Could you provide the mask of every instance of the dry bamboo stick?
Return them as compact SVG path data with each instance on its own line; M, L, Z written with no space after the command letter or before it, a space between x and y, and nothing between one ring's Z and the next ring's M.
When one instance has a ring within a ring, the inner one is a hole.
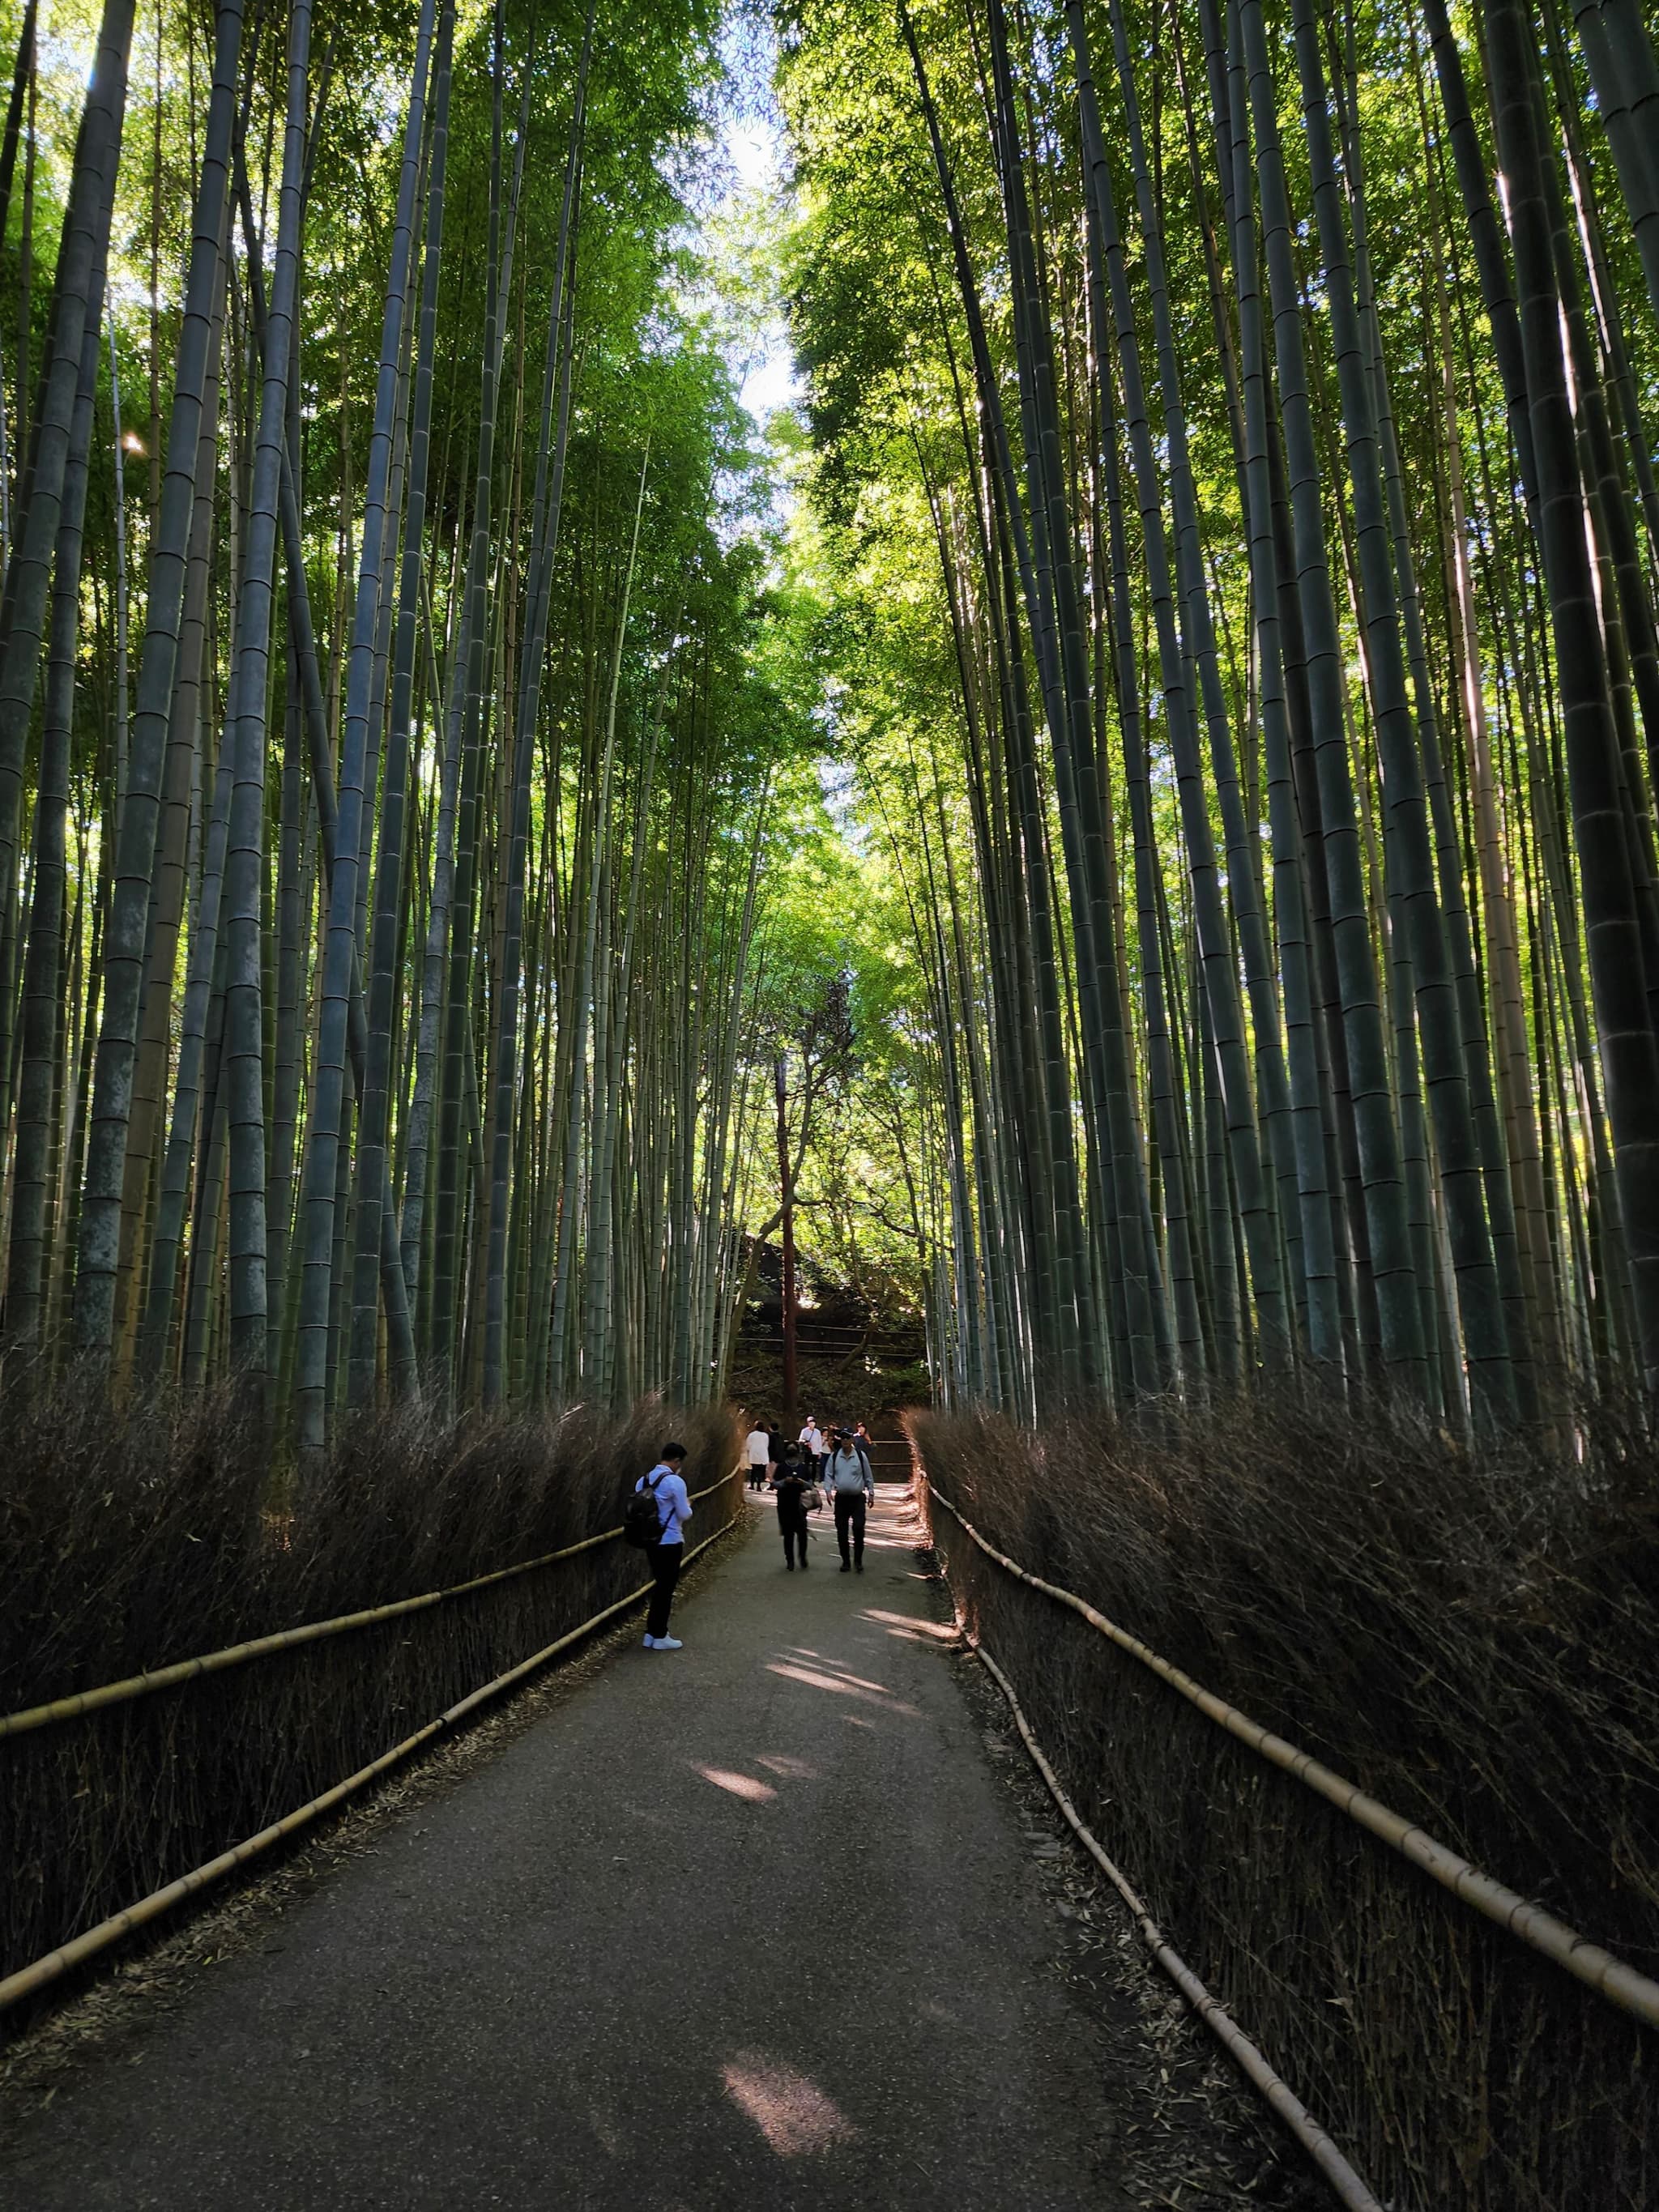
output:
M1650 2025L1659 2026L1659 1984L1498 1881L1343 1778L1212 1693L1075 1595L1033 1575L990 1544L923 1474L930 1497L946 1510L981 1551L1018 1578L1072 1609L1261 1757L1290 1774L1431 1876L1439 1885L1550 1960L1623 2010Z
M620 1525L539 1557L477 1577L459 1584L258 1638L0 1717L0 1740L69 1720L270 1655L430 1607L448 1600L580 1554L622 1535ZM692 1502L713 1494L742 1473L740 1468L692 1495Z

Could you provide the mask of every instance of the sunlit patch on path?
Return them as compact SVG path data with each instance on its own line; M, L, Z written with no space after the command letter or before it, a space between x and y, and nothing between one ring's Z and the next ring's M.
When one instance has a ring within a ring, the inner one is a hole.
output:
M880 1705L884 1711L916 1718L916 1708L897 1699L878 1686L867 1686L824 1669L809 1668L785 1662L770 1662L768 1671L777 1676L812 1687Z
M958 1632L954 1625L921 1620L879 1608L866 1608L863 1617L883 1625L890 1633L902 1639L919 1642L933 1641L943 1645L951 1645L957 1642Z
M695 1769L706 1780L732 1796L756 1803L769 1802L776 1799L777 1792L773 1787L753 1778L732 1771L704 1765Z
M796 2158L821 2154L854 2139L858 2131L828 2095L798 2070L776 2058L749 2052L725 2065L721 2076L729 2096L760 2130L769 2148L781 2158Z

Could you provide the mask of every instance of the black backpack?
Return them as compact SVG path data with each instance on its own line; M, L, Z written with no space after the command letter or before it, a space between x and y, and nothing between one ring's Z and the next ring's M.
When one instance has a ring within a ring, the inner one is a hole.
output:
M623 1533L625 1542L636 1548L646 1548L658 1543L661 1534L660 1516L656 1492L657 1476L653 1474L644 1478L646 1487L635 1489L630 1495L625 1506L623 1522Z

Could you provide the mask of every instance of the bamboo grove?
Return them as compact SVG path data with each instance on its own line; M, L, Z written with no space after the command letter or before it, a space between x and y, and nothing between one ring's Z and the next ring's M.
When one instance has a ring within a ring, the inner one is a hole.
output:
M805 407L773 441L799 498L786 529L709 293L702 173L730 21L688 0L613 16L598 1L12 0L0 23L14 65L0 149L0 1328L7 1378L91 1376L116 1394L235 1378L284 1450L319 1451L353 1409L717 1395L781 1194L819 1262L923 1300L938 1386L1036 1418L1070 1397L1152 1401L1291 1377L1396 1397L1457 1430L1562 1421L1595 1393L1650 1395L1659 1375L1659 66L1633 1L1398 0L799 0L768 21L795 185L746 247L750 288L781 252Z
M102 1376L115 1392L233 1379L295 1449L323 1448L343 1413L420 1395L436 1405L706 1397L717 1388L732 1322L740 1180L770 1099L764 855L788 718L757 668L763 555L739 524L752 460L720 349L688 301L681 175L704 140L714 24L669 2L645 21L547 4L311 7L311 0L107 0L101 16L26 0L0 161L3 591L0 627L0 1116L6 1155L3 1334L9 1377Z
M797 153L801 210L789 281L814 438L813 511L801 558L821 598L839 728L914 935L916 1035L928 1058L929 1324L945 1389L1031 1415L1079 1391L1131 1401L1278 1376L1398 1396L1455 1429L1559 1419L1592 1390L1651 1393L1659 1371L1659 927L1653 793L1659 768L1658 508L1652 454L1659 405L1659 69L1633 0L1473 0L1452 17L1443 0L811 1L787 20L780 79Z

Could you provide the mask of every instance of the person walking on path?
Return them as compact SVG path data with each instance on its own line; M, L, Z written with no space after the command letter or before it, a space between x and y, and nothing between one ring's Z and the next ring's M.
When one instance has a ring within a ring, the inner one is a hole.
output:
M649 1489L656 1499L660 1532L657 1541L647 1548L653 1583L643 1643L647 1650L678 1650L683 1644L668 1634L670 1613L684 1557L685 1525L693 1515L682 1471L687 1453L684 1445L672 1441L664 1446L656 1466L636 1483L635 1491Z
M873 1480L869 1459L851 1433L836 1431L825 1477L833 1499L836 1528L842 1571L862 1571L867 1508L875 1500Z
M799 1441L806 1455L809 1470L815 1479L820 1474L827 1443L812 1416L808 1415L800 1432Z
M763 1487L771 1457L769 1431L757 1418L745 1440L744 1451L748 1473L748 1488L758 1492Z
M798 1547L801 1570L808 1567L808 1547L807 1498L813 1486L791 1447L791 1455L781 1465L775 1480L779 1526L781 1534L787 1571L794 1572Z

